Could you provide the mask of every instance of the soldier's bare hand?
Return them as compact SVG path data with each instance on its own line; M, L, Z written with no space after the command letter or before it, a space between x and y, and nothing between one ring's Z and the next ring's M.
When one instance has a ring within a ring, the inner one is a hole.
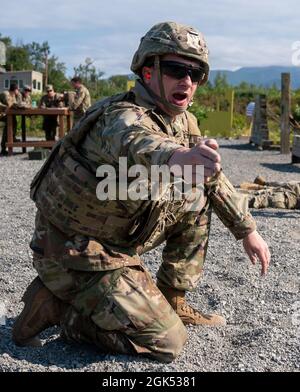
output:
M258 259L261 264L261 274L262 276L266 275L270 262L271 257L269 249L267 244L256 230L243 239L243 245L245 250L249 257L251 262L255 265Z
M221 163L221 158L219 154L212 148L205 144L205 142L201 142L195 146L191 148L184 148L176 150L171 157L168 162L169 166L179 165L182 169L186 165L193 165L193 174L197 173L196 172L196 165L200 165L204 166L204 177L208 178L212 176L221 170L220 161ZM216 146L213 142L211 145Z

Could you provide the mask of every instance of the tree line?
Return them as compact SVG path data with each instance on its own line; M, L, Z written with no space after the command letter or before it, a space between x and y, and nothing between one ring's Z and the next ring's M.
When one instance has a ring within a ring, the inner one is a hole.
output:
M48 41L40 43L34 41L30 43L25 44L21 42L13 43L12 39L8 36L3 36L0 32L0 39L6 46L6 62L5 69L8 71L33 70L43 73L44 85L48 84L52 84L55 90L60 92L70 90L71 86L69 79L66 74L67 68L65 64L58 59L51 51ZM124 75L116 75L106 79L103 79L104 72L96 68L91 59L87 58L83 63L74 68L74 75L79 76L90 91L92 99L95 100L126 90L128 76Z

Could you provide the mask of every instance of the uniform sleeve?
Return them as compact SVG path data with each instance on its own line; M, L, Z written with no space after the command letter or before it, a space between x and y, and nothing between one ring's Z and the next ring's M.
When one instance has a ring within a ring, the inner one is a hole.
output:
M31 108L32 106L32 100L30 96L28 96L25 102L25 108Z
M44 97L42 97L39 104L39 108L44 108L42 109L46 108L46 105Z
M3 92L0 96L0 105L1 107L5 107L6 108L10 106L10 104L9 100L8 95L7 95L4 93Z
M17 108L23 108L24 106L22 95L23 94L19 93L16 98L16 103L13 105Z
M151 125L146 123L143 118L139 119L139 113L132 111L119 115L116 121L113 121L113 127L110 121L104 129L102 136L103 142L110 151L110 153L114 158L117 161L120 156L127 157L129 165L136 164L140 164L146 166L149 171L152 165L160 165L167 164L167 162L175 150L182 147L182 146L161 133L156 132L151 129Z
M74 101L71 106L71 110L77 110L79 107L83 102L86 94L84 89L82 88L80 88L78 92L75 96Z
M205 185L209 199L210 198L213 208L219 218L223 223L231 232L237 240L245 238L245 237L256 229L256 223L248 209L248 199L247 195L238 193L222 171Z

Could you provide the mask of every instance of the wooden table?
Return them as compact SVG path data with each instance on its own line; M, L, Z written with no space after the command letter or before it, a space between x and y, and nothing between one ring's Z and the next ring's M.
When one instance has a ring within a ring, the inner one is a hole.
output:
M56 140L50 141L42 140L30 141L26 141L26 127L25 120L26 116L41 115L48 115L58 116L59 128L59 139L63 138L65 134L64 121L64 115L67 119L67 132L69 132L72 127L72 120L70 112L68 108L47 108L43 109L39 108L32 108L28 109L9 109L7 113L7 141L6 146L8 149L8 154L10 157L13 153L13 147L23 147L23 153L27 152L26 151L26 147L51 147L55 144ZM22 116L22 142L13 142L13 116L15 115Z

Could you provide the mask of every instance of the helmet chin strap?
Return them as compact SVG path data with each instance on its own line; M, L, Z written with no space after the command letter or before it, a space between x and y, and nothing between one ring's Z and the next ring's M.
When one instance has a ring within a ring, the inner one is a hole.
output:
M149 93L155 100L160 102L163 106L176 115L184 112L187 108L184 108L180 106L173 104L167 101L165 94L164 86L163 85L161 72L160 67L160 63L159 56L156 55L155 58L154 65L154 69L158 70L157 71L159 86L160 92L160 96L155 93L147 86L146 87L146 88Z

